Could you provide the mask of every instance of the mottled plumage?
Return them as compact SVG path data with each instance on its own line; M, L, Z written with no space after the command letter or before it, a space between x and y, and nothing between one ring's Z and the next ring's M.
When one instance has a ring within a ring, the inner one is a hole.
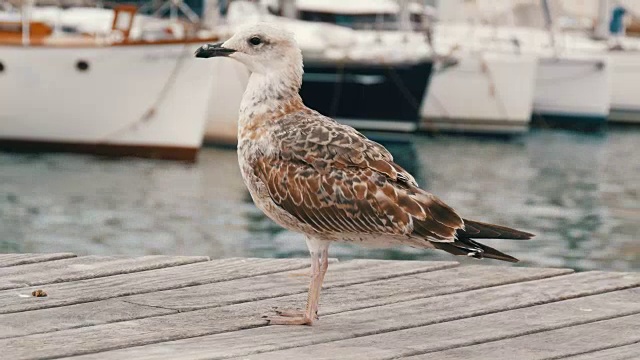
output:
M392 156L384 147L368 139L350 127L338 123L314 111L300 108L273 120L265 134L274 148L267 154L251 154L250 169L266 186L271 200L299 220L313 229L313 235L327 240L340 240L345 234L410 236L429 237L441 240L452 239L463 222L455 212L432 195L420 190L412 176L394 162ZM414 221L424 223L421 230L414 228Z
M486 238L529 239L534 235L505 227L462 219L454 210L432 194L420 189L413 176L394 162L391 154L381 145L368 139L357 131L304 106L298 92L302 78L302 57L292 35L272 25L262 24L243 29L223 44L201 49L196 55L202 57L216 51L245 63L252 73L242 101L239 117L238 154L242 175L255 203L266 215L285 228L305 234L312 258L312 279L306 312L287 318L272 318L272 323L291 324L311 324L317 309L318 296L326 268L329 243L336 241L348 241L371 245L406 245L423 248L437 248L457 255L518 261L512 257L473 240Z

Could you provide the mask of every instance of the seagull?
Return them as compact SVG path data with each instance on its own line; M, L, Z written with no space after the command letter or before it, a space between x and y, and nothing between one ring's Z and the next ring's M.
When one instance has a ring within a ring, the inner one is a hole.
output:
M244 26L224 43L202 45L195 53L197 58L228 57L242 63L252 72L241 101L238 123L238 158L242 176L256 206L275 222L286 229L304 234L311 258L311 275L307 303L304 310L276 310L275 315L266 317L270 325L311 325L317 318L320 291L328 266L328 249L332 242L348 242L370 246L406 245L418 248L440 249L456 255L516 262L516 258L480 243L476 239L530 239L533 234L501 226L463 219L449 206L432 194L420 188L412 175L395 163L388 150L355 130L305 106L299 94L303 72L303 57L292 33L274 24L258 23Z

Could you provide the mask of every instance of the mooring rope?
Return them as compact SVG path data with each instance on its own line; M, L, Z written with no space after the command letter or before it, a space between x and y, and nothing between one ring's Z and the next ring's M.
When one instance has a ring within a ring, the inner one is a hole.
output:
M157 107L164 101L169 91L174 84L177 78L177 76L185 60L191 53L188 44L184 44L183 50L176 61L174 67L162 88L159 94L153 103L141 117L126 125L109 133L101 138L97 144L108 143L116 136L127 132L137 128L138 126L151 120L156 114Z

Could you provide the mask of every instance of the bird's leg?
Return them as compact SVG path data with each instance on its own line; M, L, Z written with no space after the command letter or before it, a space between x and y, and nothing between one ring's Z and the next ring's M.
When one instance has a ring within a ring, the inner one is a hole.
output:
M319 298L323 280L328 267L328 245L323 246L319 249L312 248L310 244L311 262L311 276L308 294L307 303L304 312L287 310L275 311L280 316L272 317L268 317L269 324L276 325L311 325L317 317Z
M280 316L268 317L267 319L271 325L311 325L315 317L315 311L317 308L317 300L319 293L319 287L321 286L320 255L319 253L311 253L311 276L306 307L304 312L297 310L276 310L276 314Z
M328 247L321 250L319 266L320 266L320 278L319 282L318 289L314 303L315 307L313 310L313 314L315 314L315 318L318 319L318 315L319 297L323 282L324 282L324 278L328 268Z
M315 293L316 298L313 303L315 306L315 308L311 310L314 315L314 319L319 319L318 314L319 296L320 292L328 266L328 249L326 249L321 252L319 262L319 274L320 278L319 283L319 288L316 294ZM286 317L297 317L305 315L306 310L280 310L276 309L275 311L278 315ZM312 272L312 281L310 285L310 289L309 296L311 296L311 290L313 286L313 269ZM313 268L313 262L312 264L312 270Z
M322 278L321 282L323 282L325 274L328 269L328 248L326 248L322 250L321 255L320 269L321 273L321 278Z

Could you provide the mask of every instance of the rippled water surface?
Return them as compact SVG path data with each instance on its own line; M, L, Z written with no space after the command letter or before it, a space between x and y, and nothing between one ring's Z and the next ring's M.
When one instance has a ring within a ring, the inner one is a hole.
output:
M301 236L281 229L260 213L251 202L241 179L234 150L206 148L195 165L143 160L108 160L76 155L21 155L0 153L0 252L73 252L77 254L112 255L175 254L208 255L214 258L237 256L277 257L307 256L306 245ZM487 243L520 258L525 265L546 266L565 266L580 269L640 270L640 128L623 128L596 135L540 130L516 139L504 140L440 136L436 137L416 136L410 143L389 145L399 163L414 173L420 184L453 206L465 217L508 225L539 234L533 241L491 241ZM359 257L397 259L453 259L450 255L439 251L404 248L370 249L337 244L331 248L332 256L343 258ZM457 258L463 262L478 263L475 259Z

